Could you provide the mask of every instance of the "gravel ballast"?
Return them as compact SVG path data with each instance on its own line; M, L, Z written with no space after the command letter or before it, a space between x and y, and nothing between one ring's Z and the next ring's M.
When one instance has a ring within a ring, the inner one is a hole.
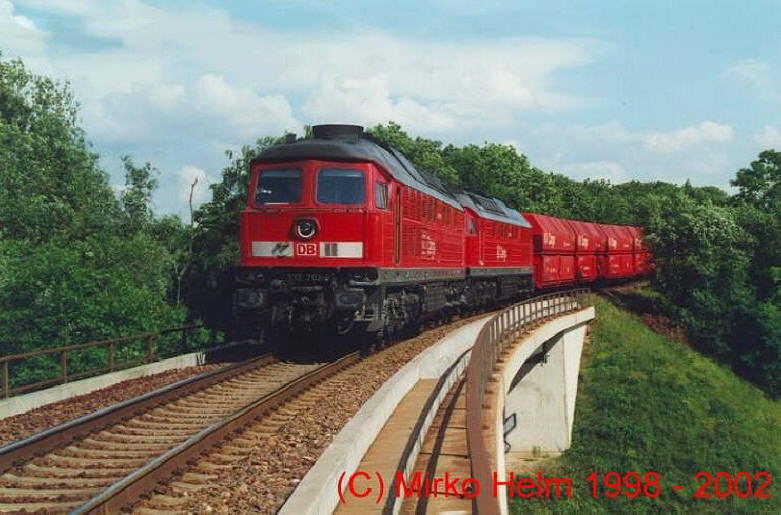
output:
M224 366L220 363L181 368L123 381L89 393L42 406L20 414L0 419L0 446L8 444L36 433L111 405L146 393L156 389Z
M295 414L267 435L266 430L251 427L239 439L254 441L242 451L240 459L232 459L225 462L215 477L199 488L180 488L175 480L166 486L160 486L152 497L134 508L141 513L159 510L165 506L178 511L209 513L214 512L225 513L250 512L273 513L278 510L292 491L345 424L376 391L397 371L426 348L440 340L448 333L486 314L482 314L429 330L414 338L401 342L372 355L325 381L317 388L304 393ZM183 473L206 474L210 472L201 467L202 460ZM236 456L236 445L226 441L225 448L231 447L230 455ZM215 449L213 454L229 454L225 449Z

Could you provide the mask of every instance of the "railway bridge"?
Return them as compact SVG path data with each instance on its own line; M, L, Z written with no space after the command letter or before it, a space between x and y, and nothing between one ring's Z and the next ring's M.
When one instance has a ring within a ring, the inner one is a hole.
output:
M270 355L256 355L229 366L221 366L71 419L0 448L0 511L73 511L79 513L105 513L128 509L145 514L198 509L210 488L223 496L231 486L221 478L241 471L252 460L286 457L273 482L267 472L261 485L251 473L239 481L248 493L252 483L258 497L273 495L263 506L272 512L282 503L281 513L382 512L454 512L507 513L507 496L502 485L509 472L523 472L528 459L562 452L570 446L582 346L594 309L586 305L583 290L571 290L531 298L495 313L453 323L452 327L428 332L377 353L363 357L356 352L331 363L285 363ZM0 409L5 415L81 390L92 391L101 383L136 372L127 369L2 401ZM291 428L323 446L299 456L300 475L290 478L291 453L274 446L280 435ZM123 339L49 350L61 354L61 382L71 377L67 356L89 345L108 345L109 369L117 368L113 346L127 344ZM333 416L335 410L344 409L342 430L333 439L319 435L317 420ZM367 373L382 376L363 404L355 403L355 390L365 385ZM129 340L141 338L148 352L141 361L153 361L155 333L145 333ZM146 370L177 365L184 357L168 362L144 364ZM298 486L272 489L268 485L302 478ZM4 383L8 381L9 361L27 356L4 358ZM7 396L12 390L5 383L2 392ZM388 367L400 358L400 369ZM319 457L312 467L310 453Z
M589 322L594 318L594 308L583 303L583 289L541 296L528 300L463 327L417 357L388 381L345 427L300 484L282 508L281 513L391 513L451 512L508 513L505 481L509 472L521 472L525 460L542 455L556 455L570 447L581 353Z

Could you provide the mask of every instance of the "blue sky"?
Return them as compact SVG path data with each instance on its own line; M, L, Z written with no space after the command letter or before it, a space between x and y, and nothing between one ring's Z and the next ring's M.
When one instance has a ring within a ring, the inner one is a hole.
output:
M765 148L781 148L781 89L774 87L781 77L781 4L777 2L673 1L532 2L487 0L352 1L268 0L264 2L201 0L0 0L0 47L6 57L21 56L32 70L71 82L82 107L82 123L117 188L123 184L119 156L127 152L140 162L149 161L160 169L160 188L154 200L158 212L184 214L189 183L198 176L201 186L196 200L208 199L207 184L216 180L225 161L224 151L285 130L300 132L304 124L331 122L370 124L393 119L411 133L458 144L491 141L513 144L537 166L576 178L601 177L615 181L656 179L727 187L730 178Z

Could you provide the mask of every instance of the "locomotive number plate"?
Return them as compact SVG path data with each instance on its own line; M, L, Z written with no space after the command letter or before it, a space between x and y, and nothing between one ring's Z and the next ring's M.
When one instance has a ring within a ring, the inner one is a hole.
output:
M318 245L315 243L296 243L295 248L295 252L297 256L318 256Z

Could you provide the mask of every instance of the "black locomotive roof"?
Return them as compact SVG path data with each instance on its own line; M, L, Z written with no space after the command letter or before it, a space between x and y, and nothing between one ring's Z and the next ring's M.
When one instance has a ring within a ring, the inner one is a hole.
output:
M462 211L463 207L452 192L436 177L418 169L397 150L381 141L363 132L363 127L351 125L320 125L313 127L313 138L303 139L270 147L258 155L253 161L266 163L310 159L317 159L339 161L372 161L386 169L399 182L428 194Z
M438 177L417 168L399 151L382 141L364 132L362 127L354 125L313 125L313 138L301 139L270 147L257 156L252 162L268 163L312 159L340 161L372 161L382 166L400 182L408 186L428 194L460 210L467 206L484 218L529 228L531 224L516 211L510 208L501 200L466 191L455 192L446 186Z
M487 197L470 191L463 191L456 194L457 198L462 205L471 209L484 218L502 222L527 228L532 228L531 224L517 211L508 207L501 199Z

